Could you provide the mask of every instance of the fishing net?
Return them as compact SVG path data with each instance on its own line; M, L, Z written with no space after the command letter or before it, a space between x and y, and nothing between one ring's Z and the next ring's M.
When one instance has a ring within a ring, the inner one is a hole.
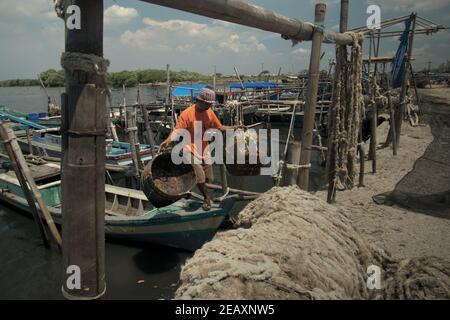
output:
M416 259L399 262L392 259L384 252L369 245L353 227L349 218L352 212L336 206L332 206L295 186L284 188L274 188L251 203L240 213L237 222L238 229L217 234L213 240L202 247L184 266L181 273L182 284L176 293L176 299L361 299L449 298L450 274L450 263L437 259ZM381 290L369 290L366 283L368 277L367 268L372 265L379 266L382 271Z
M351 189L355 186L356 168L356 162L359 136L361 121L365 113L363 92L362 91L362 74L363 68L362 53L363 35L355 33L349 33L353 39L353 45L351 50L350 61L348 61L347 50L345 46L338 46L336 53L337 60L334 87L333 104L330 119L330 125L329 154L327 162L328 172L330 172L330 183L335 191L339 182L345 189Z

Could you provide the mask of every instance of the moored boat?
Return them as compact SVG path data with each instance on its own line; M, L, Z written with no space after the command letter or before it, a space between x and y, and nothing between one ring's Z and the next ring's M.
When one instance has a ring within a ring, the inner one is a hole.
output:
M210 211L203 211L201 207L202 201L183 199L169 206L157 209L152 206L142 191L114 186L105 185L105 235L109 238L158 244L192 251L198 249L206 242L212 239L225 218L231 210L235 200L231 197L220 203L214 203ZM38 166L30 166L41 194L56 224L62 224L61 197L61 183L59 179L59 165L53 164L47 164ZM0 173L0 200L26 212L30 210L19 183L13 171Z

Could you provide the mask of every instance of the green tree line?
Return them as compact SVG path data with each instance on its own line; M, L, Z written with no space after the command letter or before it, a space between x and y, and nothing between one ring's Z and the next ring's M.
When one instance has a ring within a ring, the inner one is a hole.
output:
M108 85L115 88L124 86L131 87L140 84L145 84L162 82L166 81L166 70L148 69L145 70L112 72L107 75L107 81ZM49 69L39 74L39 76L46 87L60 87L64 86L64 71L62 70ZM211 80L211 76L206 76L196 72L184 71L173 71L170 73L171 81L174 82L201 81ZM40 85L39 77L38 79L17 79L0 81L0 87L21 86L33 86Z
M438 67L433 70L436 73L450 73L450 60L446 60L448 61L441 63Z

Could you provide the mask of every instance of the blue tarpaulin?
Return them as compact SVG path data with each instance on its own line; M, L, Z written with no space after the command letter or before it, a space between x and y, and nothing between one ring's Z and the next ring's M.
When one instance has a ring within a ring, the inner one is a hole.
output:
M231 88L229 89L242 89L243 86L246 89L259 89L276 88L277 86L275 83L271 82L244 82L241 86L241 83L231 83L229 87Z
M208 87L208 85L206 84L194 84L192 85L182 85L177 87L173 89L172 94L173 97L197 97L202 89Z
M411 19L405 21L405 30L402 35L400 39L400 45L394 58L392 69L392 88L398 88L402 86L402 77L405 66L406 53L408 49L410 36Z

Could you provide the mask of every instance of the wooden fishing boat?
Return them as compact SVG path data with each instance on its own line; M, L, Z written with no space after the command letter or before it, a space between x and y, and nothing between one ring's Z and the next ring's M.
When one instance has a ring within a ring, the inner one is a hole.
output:
M57 158L61 158L62 154L61 147L61 136L52 132L52 130L43 130L33 130L30 141L35 155L43 155ZM106 160L108 164L124 166L128 166L132 164L132 157L131 144L123 142L110 141L106 149ZM145 144L140 144L139 147L140 159L145 163L152 159L153 153L151 147ZM18 137L18 142L23 152L28 153L29 151L29 147L28 138L21 136L23 137Z
M33 123L47 127L61 127L61 116L49 116L48 112L24 113L8 108L4 106L0 106L0 112L6 114L25 120L27 120Z
M210 212L203 211L201 207L201 201L183 199L169 206L157 209L152 206L142 191L124 188L110 185L106 185L105 190L106 205L105 214L105 233L107 238L152 243L193 251L199 248L206 242L212 239L225 218L232 209L235 199L230 197L219 203L214 203ZM62 224L61 201L61 183L59 179L59 164L48 163L43 165L29 165L35 180L52 217L57 224ZM13 171L4 172L0 173L0 200L26 212L30 210L19 183Z
M9 120L11 123L15 123L16 130L16 134L19 145L24 153L29 153L31 144L33 154L37 155L61 158L62 154L61 147L61 136L58 128L50 128L21 118L5 112L0 112L0 118L3 120ZM132 164L132 152L130 143L111 141L106 145L106 160L108 164L123 166L128 166ZM138 147L140 158L144 164L150 160L157 149L156 145L152 150L151 146L141 143ZM32 128L33 130L30 135L30 142L23 129Z

